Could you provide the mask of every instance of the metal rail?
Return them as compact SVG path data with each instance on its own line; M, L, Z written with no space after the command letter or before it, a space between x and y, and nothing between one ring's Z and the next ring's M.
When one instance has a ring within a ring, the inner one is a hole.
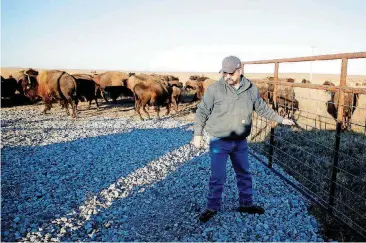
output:
M347 59L351 59L366 58L366 52L357 52L355 53L346 53L334 54L326 55L310 56L304 57L286 58L278 59L266 60L250 61L242 62L242 64L266 64L277 63L294 62L313 61L326 60Z
M338 188L341 190L342 186L337 180L337 176L340 170L339 166L339 162L341 154L340 148L343 120L344 120L343 113L345 98L345 93L366 94L366 88L353 88L347 86L347 75L348 59L366 58L366 52L358 52L356 53L344 53L328 55L288 58L242 62L242 69L244 75L244 66L251 64L275 64L274 71L273 81L262 79L252 79L253 83L263 83L272 84L274 89L269 92L273 92L273 98L271 103L274 110L278 110L279 105L277 99L278 87L281 86L297 87L318 90L324 90L338 93L339 97L337 112L335 139L330 170L331 170L331 176L329 186L328 201L323 203L322 205L331 215L341 219L334 211L338 212L335 208L335 201L340 201L336 196L336 192ZM320 85L305 83L294 83L279 81L278 72L280 63L289 62L317 61L322 60L335 60L340 58L342 62L341 68L340 81L340 86ZM272 169L274 158L274 154L276 146L276 138L279 139L275 134L276 125L273 121L271 125L268 151L264 152L268 155L268 167ZM356 222L351 219L353 225L357 225L355 230L361 235L365 237L366 227L364 226L359 226ZM366 130L366 120L365 122L365 132ZM304 192L301 188L300 192ZM344 223L349 224L343 220ZM283 152L281 149L279 152Z

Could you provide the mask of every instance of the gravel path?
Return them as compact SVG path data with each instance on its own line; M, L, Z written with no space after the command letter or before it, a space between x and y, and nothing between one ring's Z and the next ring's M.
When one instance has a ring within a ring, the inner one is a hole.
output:
M2 135L1 151L2 209L1 235L3 241L214 241L324 241L318 231L318 222L307 211L308 201L255 159L250 156L256 203L260 204L267 210L263 216L236 213L237 201L237 191L234 172L228 161L228 178L224 191L222 210L210 221L205 224L198 222L198 215L205 207L208 182L210 173L210 161L206 150L196 150L189 143L192 137L192 123L180 119L167 117L160 120L139 121L134 118L118 116L112 117L101 114L82 118L76 122L64 116L64 111L53 109L51 115L39 115L39 110L30 106L2 109L1 129Z

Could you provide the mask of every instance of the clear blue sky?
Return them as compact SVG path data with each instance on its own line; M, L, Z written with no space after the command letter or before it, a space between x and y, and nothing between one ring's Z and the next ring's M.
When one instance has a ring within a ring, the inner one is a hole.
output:
M219 71L223 56L236 55L244 61L251 60L333 53L366 51L366 0L250 0L170 1L120 0L1 0L1 67L26 67L68 69L109 69L147 71ZM313 71L321 73L339 73L340 61L313 63ZM280 72L309 72L309 63L280 65ZM366 60L350 60L349 74L366 74ZM273 66L256 65L248 67L247 71L273 71Z

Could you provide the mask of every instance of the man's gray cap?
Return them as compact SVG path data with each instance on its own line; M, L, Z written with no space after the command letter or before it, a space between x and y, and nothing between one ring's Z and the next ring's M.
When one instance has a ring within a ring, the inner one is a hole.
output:
M220 73L223 72L229 73L233 73L238 69L241 67L241 62L239 58L234 56L229 56L225 58L224 58L222 62L222 70L221 68Z

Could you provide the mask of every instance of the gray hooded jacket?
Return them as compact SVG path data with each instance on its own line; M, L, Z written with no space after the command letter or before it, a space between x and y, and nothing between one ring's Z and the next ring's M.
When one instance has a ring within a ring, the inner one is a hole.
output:
M198 105L195 115L194 130L194 136L202 135L204 127L211 136L220 138L233 139L240 139L245 138L251 133L252 116L252 112L256 111L259 115L282 124L284 118L282 117L269 107L265 101L261 98L257 87L242 75L241 79L242 85L237 91L232 87L222 78L215 83L209 86L205 92L202 100Z

